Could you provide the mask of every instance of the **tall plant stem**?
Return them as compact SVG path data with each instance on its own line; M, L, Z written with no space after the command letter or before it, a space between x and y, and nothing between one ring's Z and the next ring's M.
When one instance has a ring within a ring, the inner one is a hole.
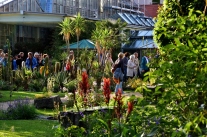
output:
M76 107L78 111L78 113L80 113L79 106L78 108L76 97L75 91L73 91L74 97L74 102Z

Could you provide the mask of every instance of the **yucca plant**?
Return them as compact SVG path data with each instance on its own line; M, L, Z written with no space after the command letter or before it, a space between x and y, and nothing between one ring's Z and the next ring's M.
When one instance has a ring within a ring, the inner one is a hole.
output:
M79 55L79 40L81 33L81 32L85 31L85 22L84 18L81 17L80 13L79 11L74 21L74 25L75 31L77 38L77 46L78 44L77 49L77 58Z
M70 42L69 41L71 37L72 34L73 36L74 31L73 27L74 28L73 22L70 18L66 17L65 17L63 21L60 23L59 24L60 29L61 27L61 32L59 34L63 35L63 40L65 40L67 47L67 51L69 55L70 49Z
M59 72L58 73L54 75L54 81L55 85L59 86L60 90L61 89L64 87L64 83L66 83L68 81L69 77L67 73L63 71Z

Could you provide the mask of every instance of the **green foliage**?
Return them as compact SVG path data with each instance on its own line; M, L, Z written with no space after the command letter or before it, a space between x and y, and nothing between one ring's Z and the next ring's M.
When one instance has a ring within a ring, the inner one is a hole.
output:
M34 91L38 92L43 91L44 87L46 87L47 83L47 78L48 77L44 76L44 71L45 71L44 69L42 74L38 71L33 71L31 75L31 79L29 79L28 87L30 91Z
M10 97L11 91L1 91L2 97L0 100L0 102L5 102L12 101L20 99L28 98L31 99L35 99L35 96L38 94L45 94L42 92L38 92L22 91L13 91L12 94L11 99ZM63 93L53 93L53 95L59 95L60 97L64 97L65 94Z
M207 134L205 127L207 123L206 104L207 94L206 75L207 67L206 63L207 57L206 51L207 47L207 34L205 29L207 26L206 22L207 18L203 13L203 9L201 9L203 1L190 1L186 2L182 1L168 0L159 11L157 22L154 29L155 39L159 47L160 53L157 64L159 68L153 71L150 75L150 79L155 81L155 84L163 84L155 91L162 93L156 106L157 114L153 117L162 117L162 122L160 122L160 126L163 131L159 129L155 132L159 134L163 133L168 136L185 136L189 135L194 136L202 136ZM203 103L206 106L202 109L200 109Z
M65 83L64 84L64 88L65 86L68 90L68 92L74 92L78 85L78 83L77 79L74 79L69 81Z
M55 130L55 136L71 137L75 136L79 137L83 137L84 135L82 134L86 132L84 128L76 126L77 125L73 125L71 126L66 129L65 129L60 126Z
M15 100L14 103L9 104L9 107L5 113L7 119L17 120L24 119L34 119L36 116L36 111L34 106L29 104L29 100L27 99L23 99L25 100Z
M68 81L69 77L67 73L63 71L60 72L59 71L56 75L55 73L53 79L54 77L54 84L59 87L60 88L58 89L63 88L65 82L66 83Z
M62 49L59 48L64 44L66 43L64 42L61 35L57 35L60 33L61 29L58 27L56 27L53 32L52 35L52 46L50 49L49 48L47 53L51 56L57 61L59 61L60 54L63 52Z
M43 137L50 137L54 136L55 133L53 129L51 128L55 125L59 123L58 122L53 120L1 120L0 125L0 136L15 137L32 137L36 136Z
M81 71L83 68L86 69L86 70L88 73L91 68L92 61L94 60L95 55L94 51L85 49L83 51L82 49L80 56L78 57L78 61Z
M49 98L53 95L52 92L44 92L41 94L35 94L35 99L48 98Z
M61 67L60 62L55 62L55 71L53 72L58 73L59 72L61 68L60 69L60 65Z
M24 87L24 90L28 90L28 86L29 80L32 75L32 71L31 70L27 70L27 69L23 67L21 70L16 70L15 73L14 84L18 87Z
M128 36L120 34L121 31L126 32L123 30L125 26L126 27L127 24L120 21L122 20L118 19L115 23L113 23L109 21L105 20L101 21L97 21L96 24L96 28L97 29L93 30L92 37L91 37L93 41L98 42L99 42L100 45L95 45L98 46L102 45L102 48L107 49L112 49L118 47L122 43L126 41L127 37Z
M8 81L0 80L0 90L10 90L10 86Z

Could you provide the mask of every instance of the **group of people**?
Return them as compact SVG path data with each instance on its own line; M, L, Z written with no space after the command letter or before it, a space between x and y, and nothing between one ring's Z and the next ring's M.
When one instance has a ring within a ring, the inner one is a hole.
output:
M134 54L130 55L128 52L124 53L120 52L118 55L118 59L113 63L112 68L116 70L113 71L113 76L114 80L116 83L115 92L117 92L119 88L120 89L121 89L123 93L122 83L127 81L129 79L127 78L140 77L142 79L144 78L144 74L149 71L149 68L147 64L149 63L149 58L147 56L143 56L140 62L138 58L138 54L136 51Z
M15 57L11 56L10 57L12 71L13 70L21 69L23 65L24 66L28 69L31 69L33 71L34 69L38 69L40 66L44 66L45 62L45 58L49 56L46 54L40 54L37 52L34 53L34 57L32 52L28 52L28 55L26 59L24 57L24 52L20 52L20 53L14 56ZM0 67L4 67L8 65L8 61L9 57L8 58L8 53L4 53L3 50L0 49Z

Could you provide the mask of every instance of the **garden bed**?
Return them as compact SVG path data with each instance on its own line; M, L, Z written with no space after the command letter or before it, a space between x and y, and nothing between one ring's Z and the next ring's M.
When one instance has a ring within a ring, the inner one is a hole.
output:
M96 111L103 112L103 114L106 113L108 113L110 110L112 113L113 109L114 108L98 107L92 107L94 108L90 108L79 112L70 111L66 112L60 112L58 117L59 121L62 124L60 125L66 128L72 125L83 126L84 126L84 123L79 121L85 116L83 115L88 115L92 114Z
M55 95L53 96L52 96L48 98L44 98L36 99L34 100L34 104L36 108L48 108L52 109L56 107L55 106L56 104L61 105L62 103L60 97L61 96Z

